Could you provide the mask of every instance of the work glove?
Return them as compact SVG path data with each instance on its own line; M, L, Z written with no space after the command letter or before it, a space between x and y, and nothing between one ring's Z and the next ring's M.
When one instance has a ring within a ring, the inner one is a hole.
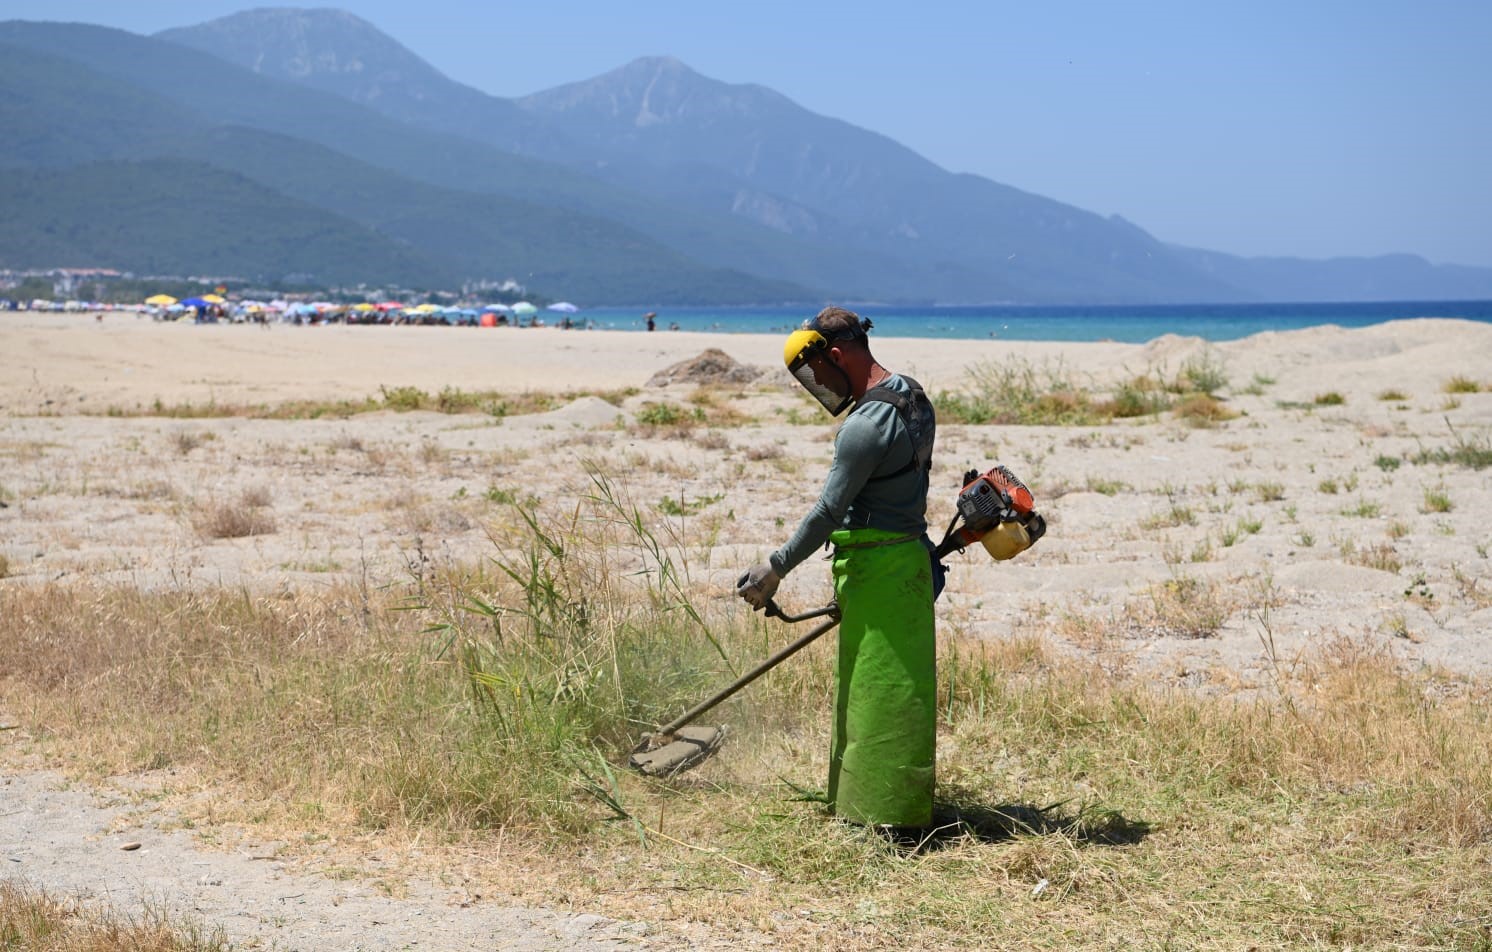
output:
M769 562L762 562L740 577L737 586L737 594L750 604L754 610L761 610L776 591L782 579Z

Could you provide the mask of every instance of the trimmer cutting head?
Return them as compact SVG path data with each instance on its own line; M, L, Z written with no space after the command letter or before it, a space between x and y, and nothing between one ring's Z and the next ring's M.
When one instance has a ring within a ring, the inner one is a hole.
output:
M629 758L629 766L645 775L670 777L692 768L707 759L718 749L725 739L727 728L723 725L719 727L685 726L671 733L647 733Z

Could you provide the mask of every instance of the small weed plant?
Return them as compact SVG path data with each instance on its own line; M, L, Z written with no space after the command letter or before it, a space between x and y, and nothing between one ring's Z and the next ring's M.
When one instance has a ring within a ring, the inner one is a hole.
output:
M1426 513L1449 513L1455 508L1453 501L1445 490L1440 488L1424 488L1420 511Z
M1274 502L1284 500L1286 491L1281 483L1272 481L1256 484L1255 489L1256 497L1261 502Z
M1484 433L1477 436L1465 437L1451 426L1454 445L1448 448L1442 447L1430 450L1422 450L1413 457L1413 462L1420 465L1429 464L1445 465L1454 464L1478 470L1492 466L1492 440Z
M1175 406L1174 413L1176 417L1191 426L1199 428L1210 428L1228 420L1237 419L1239 413L1208 393L1195 393L1181 399Z
M1139 601L1130 605L1127 624L1131 630L1157 636L1195 639L1211 637L1221 628L1231 609L1215 583L1189 576L1179 576L1149 587Z
M191 515L192 524L197 533L207 539L228 539L270 534L276 531L275 519L269 508L270 499L268 490L262 487L252 487L227 500L212 499L198 505Z
M1228 378L1221 360L1215 351L1209 347L1183 363L1178 388L1183 392L1192 392L1211 395L1227 386Z

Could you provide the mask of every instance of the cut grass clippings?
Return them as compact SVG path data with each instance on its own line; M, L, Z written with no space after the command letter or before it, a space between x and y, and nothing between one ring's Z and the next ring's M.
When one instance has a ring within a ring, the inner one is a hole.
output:
M526 845L483 868L514 894L622 916L676 917L768 932L782 948L1241 947L1321 946L1465 948L1488 944L1492 890L1492 725L1486 683L1400 669L1385 651L1348 638L1324 638L1318 651L1279 668L1244 699L1196 696L1111 672L1049 645L1042 628L996 643L941 635L939 813L951 828L909 855L863 829L826 818L815 799L824 779L834 647L825 637L706 718L734 728L725 750L698 770L669 782L641 778L618 767L641 732L678 712L800 632L736 608L696 604L682 540L598 476L593 495L564 514L517 510L493 529L494 561L484 566L438 566L387 590L350 585L257 598L235 589L159 591L59 583L1 588L0 691L30 738L24 751L77 775L100 777L171 767L184 785L209 783L221 791L213 815L270 828L290 839L376 832L385 843L420 839L421 850L493 854L501 843ZM1212 605L1216 591L1181 585L1151 592L1155 611Z

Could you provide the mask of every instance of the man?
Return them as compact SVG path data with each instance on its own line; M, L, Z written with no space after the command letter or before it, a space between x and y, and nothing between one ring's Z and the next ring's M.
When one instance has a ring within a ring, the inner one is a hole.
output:
M834 461L819 497L787 543L742 578L737 592L755 608L762 608L788 573L827 542L834 546L832 572L841 618L828 799L836 816L897 831L931 824L935 752L934 570L925 517L935 420L930 402L915 381L885 369L871 353L867 335L872 323L841 307L828 307L788 338L784 355L789 371L834 417L853 406L835 437Z

